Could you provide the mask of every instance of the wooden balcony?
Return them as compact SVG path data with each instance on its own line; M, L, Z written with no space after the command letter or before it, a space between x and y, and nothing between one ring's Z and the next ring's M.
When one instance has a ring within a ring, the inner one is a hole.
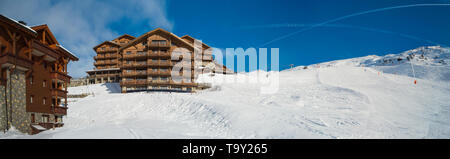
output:
M147 63L149 67L150 66L168 66L166 67L172 66L172 62L170 60L166 60L166 62L162 62L160 61L154 62L153 60L149 59Z
M98 61L93 64L96 66L106 65L107 64L103 61Z
M143 53L139 54L135 53L137 54L125 54L123 55L123 59L140 59L147 58L147 53Z
M102 49L101 48L96 51L100 53L107 52L117 52L117 48L112 49L108 48Z
M13 66L11 65L16 64L18 66L22 67L26 69L30 69L32 66L32 61L29 60L24 58L18 57L17 56L17 60L15 56L16 55L8 54L8 53L0 56L0 64L3 66Z
M157 47L162 48L170 48L171 47L170 43L166 42L167 43L154 43L152 42L148 44L148 47L153 48Z
M114 60L112 61L103 61L105 65L119 64L118 63L118 61Z
M128 80L124 81L122 81L121 80L120 85L147 85L148 81L147 83L147 80Z
M122 67L125 68L146 68L147 66L147 64L145 63L133 63L129 64L127 63L123 63Z
M160 52L152 52L148 53L148 57L171 57L171 54L168 52L162 52L158 51Z
M67 115L67 109L69 108L60 106L55 106L54 109L54 113L57 115Z
M126 77L139 76L146 76L147 74L147 72L143 71L145 72L136 72L138 71L134 72L128 72L124 71L123 73L122 71L122 77Z
M65 98L67 93L68 92L61 89L52 88L51 91L51 95L54 96L61 97Z
M71 77L69 76L65 73L57 71L53 71L55 72L51 72L51 78L54 79L60 80L66 82L70 82Z
M147 75L158 76L170 76L171 74L170 70L166 71L154 71L151 69L150 68L147 72Z
M197 86L198 84L191 82L176 82L172 80L162 81L164 80L150 80L149 82L148 80L148 85L168 85L183 86Z

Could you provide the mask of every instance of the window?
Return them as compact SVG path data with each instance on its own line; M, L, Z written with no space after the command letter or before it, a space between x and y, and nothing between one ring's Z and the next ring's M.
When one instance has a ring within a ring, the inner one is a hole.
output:
M46 86L47 81L45 79L43 82L43 87L47 87Z
M162 82L163 81L167 81L169 79L166 77L161 77Z
M156 59L152 59L153 64L154 63L157 63L159 61Z
M165 72L169 69L165 68L160 69L161 72Z
M142 55L146 54L142 51L138 51L137 54Z
M156 54L158 53L158 50L152 50L153 53Z
M158 77L152 77L152 81L153 79L154 81L158 80Z
M126 54L129 55L131 54L131 51L127 51Z
M147 41L144 41L143 43L142 41L142 45L146 46L147 45Z
M31 95L30 98L30 103L33 103L33 97L35 96Z
M46 98L44 96L43 101L43 105L46 105Z
M105 50L105 47L102 47L101 50Z
M30 83L32 86L33 82L33 76L31 76L30 79Z
M49 116L44 115L46 116L44 116L43 114L42 119L43 124L44 123L48 123L49 121Z

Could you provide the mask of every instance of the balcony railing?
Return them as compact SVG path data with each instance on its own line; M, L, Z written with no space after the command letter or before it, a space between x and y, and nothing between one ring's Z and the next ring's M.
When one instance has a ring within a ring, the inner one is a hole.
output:
M53 71L55 72L51 72L51 76L53 80L54 79L61 80L65 82L69 82L71 77L69 76L65 73L57 71Z
M152 42L148 44L148 47L170 47L171 46L170 43L166 42L165 43L157 42Z
M148 83L150 85L170 85L187 86L197 86L197 84L192 82L176 82L172 80L149 80Z
M148 70L147 73L147 75L157 75L166 76L170 76L171 74L172 73L168 70L169 71L158 71Z
M127 68L134 67L132 68L137 67L142 67L140 68L145 67L148 65L145 63L130 63L132 64L128 63L125 63L121 66Z
M101 48L96 51L98 52L113 52L117 51L117 48L111 49L112 48L108 48L102 49Z
M62 97L66 97L67 91L61 90L63 89L52 88L51 91L51 95L54 96Z
M60 115L67 115L67 107L57 106L55 106L54 109L55 114Z
M148 74L144 71L140 72L128 72L124 71L123 73L122 71L122 76L144 76Z
M136 54L124 54L123 57L124 59L137 58L146 58L147 57L147 53L140 53Z
M150 66L172 66L172 62L168 60L164 61L166 62L158 61L154 61L150 59L150 61L149 59L147 63L149 67Z
M120 84L123 85L146 85L148 83L147 80L124 80L126 81L121 81Z

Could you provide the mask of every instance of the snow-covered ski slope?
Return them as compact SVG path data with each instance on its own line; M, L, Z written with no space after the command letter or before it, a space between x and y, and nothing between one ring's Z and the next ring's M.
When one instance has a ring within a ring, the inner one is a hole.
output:
M260 94L261 85L248 83L213 83L212 89L195 93L182 93L146 92L121 94L118 84L101 84L69 88L69 94L91 93L88 97L70 100L70 106L64 127L31 136L12 132L0 135L4 138L450 138L450 82L447 75L436 78L420 76L416 85L413 79L401 65L407 65L411 69L409 62L399 63L392 65L373 65L367 64L363 67L358 64L368 60L377 61L386 57L361 58L343 60L320 64L321 68L312 66L307 69L299 68L279 72L279 90L274 94ZM416 62L421 66L432 72L423 72L448 75L450 71L447 64L438 65ZM241 77L254 76L259 73L270 76L275 74L264 72L253 72L227 76ZM382 71L389 66L395 73ZM224 75L216 75L208 78L217 79Z

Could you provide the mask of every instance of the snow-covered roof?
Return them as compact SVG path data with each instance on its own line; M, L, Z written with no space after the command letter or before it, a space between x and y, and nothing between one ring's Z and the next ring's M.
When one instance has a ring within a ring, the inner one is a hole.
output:
M32 126L37 129L40 130L47 130L47 129L39 125L37 125L33 124Z
M78 57L68 50L61 45L58 45L58 47L59 47L65 51L73 56L78 59Z
M13 19L6 16L0 14L0 16L4 17L13 22L26 29L34 33L35 34L37 34L37 32L30 27L21 23L20 23L17 21Z

